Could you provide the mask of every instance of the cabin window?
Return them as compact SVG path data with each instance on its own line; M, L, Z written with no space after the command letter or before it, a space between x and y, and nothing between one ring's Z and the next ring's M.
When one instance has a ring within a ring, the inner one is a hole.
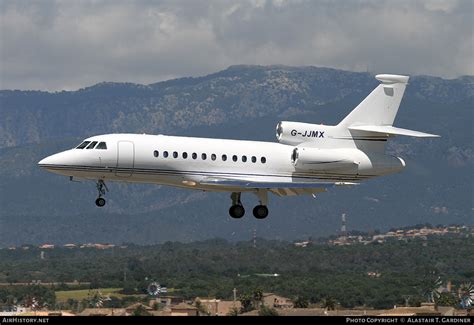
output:
M202 153L201 158L202 156L202 160L206 160L207 159L207 155L204 153Z
M222 161L226 161L227 160L227 156L225 155L226 154L222 155Z
M87 149L92 149L96 146L97 142L98 141L94 141L90 143L86 148Z
M188 155L187 152L183 152L182 154L182 158L185 159L187 159Z
M86 141L82 142L78 147L77 145L76 149L83 149L91 142L89 141Z
M236 155L232 155L234 156L232 158L234 162L237 162L238 158Z
M242 162L246 162L247 161L247 157L245 156L246 155L242 156Z
M255 156L252 156L251 159L252 163L256 163L257 159Z
M173 152L173 158L178 158L178 152L174 151L176 152Z
M167 158L168 157L168 153L169 152L165 151L163 153L164 158Z
M159 157L159 153L156 149L154 152L154 157Z
M193 153L192 156L193 159L197 159L197 154L195 153Z
M216 154L212 154L211 156L211 160L215 161L216 159Z
M261 163L264 164L266 163L266 158L265 157L261 157Z
M95 149L99 149L106 150L107 148L107 146L105 142L100 142Z

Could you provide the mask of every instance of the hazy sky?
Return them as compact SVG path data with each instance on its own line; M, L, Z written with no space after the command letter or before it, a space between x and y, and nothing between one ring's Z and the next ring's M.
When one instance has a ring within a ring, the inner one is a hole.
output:
M104 81L122 81L141 83L150 83L175 77L205 75L235 64L280 64L296 66L311 65L332 67L356 71L369 70L376 73L425 74L448 78L474 74L474 17L473 0L366 1L264 0L230 1L223 0L153 1L31 1L14 1L0 0L0 89L36 89L49 90L76 89Z

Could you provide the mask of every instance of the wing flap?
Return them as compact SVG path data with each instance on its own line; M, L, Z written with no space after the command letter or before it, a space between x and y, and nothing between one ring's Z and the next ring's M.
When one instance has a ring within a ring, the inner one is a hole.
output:
M256 190L261 189L266 189L279 196L293 196L307 194L312 194L327 191L328 188L343 185L357 185L357 183L343 182L319 182L297 181L261 181L245 179L231 178L206 178L198 182L202 185L233 188L254 189Z
M247 188L263 189L276 188L299 188L328 187L332 187L337 183L331 182L285 182L263 181L257 181L241 179L221 178L207 178L199 182L203 185L210 185L231 186Z

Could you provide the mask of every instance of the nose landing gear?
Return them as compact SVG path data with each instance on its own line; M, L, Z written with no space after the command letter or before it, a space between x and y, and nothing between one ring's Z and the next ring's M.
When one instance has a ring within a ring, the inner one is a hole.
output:
M98 207L102 207L105 206L106 202L106 200L101 196L105 195L106 192L108 192L108 189L104 181L102 180L98 180L96 184L96 187L98 191L98 197L95 202L95 203Z
M95 202L98 207L102 207L105 206L106 202L106 200L104 198L100 197L98 198L97 198Z

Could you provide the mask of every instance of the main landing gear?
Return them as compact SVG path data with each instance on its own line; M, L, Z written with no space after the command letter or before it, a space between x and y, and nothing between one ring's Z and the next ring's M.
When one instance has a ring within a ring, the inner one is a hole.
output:
M102 180L98 180L96 184L96 187L98 191L98 197L95 202L95 203L98 207L102 207L105 206L106 202L106 200L101 196L105 195L106 191L108 191L108 189L104 181Z
M268 190L258 190L255 194L258 196L260 204L254 207L253 212L254 217L258 219L265 219L268 215L269 211L267 207L268 201ZM229 213L232 218L238 219L243 217L245 213L245 210L240 200L241 196L241 192L235 192L231 193L232 205L229 210Z
M267 217L269 212L267 207L263 205L258 205L254 207L253 212L254 217L258 219L263 219Z
M241 194L240 192L233 192L231 195L232 205L229 210L229 213L232 218L234 218L238 219L243 217L245 213L245 210L240 200Z

